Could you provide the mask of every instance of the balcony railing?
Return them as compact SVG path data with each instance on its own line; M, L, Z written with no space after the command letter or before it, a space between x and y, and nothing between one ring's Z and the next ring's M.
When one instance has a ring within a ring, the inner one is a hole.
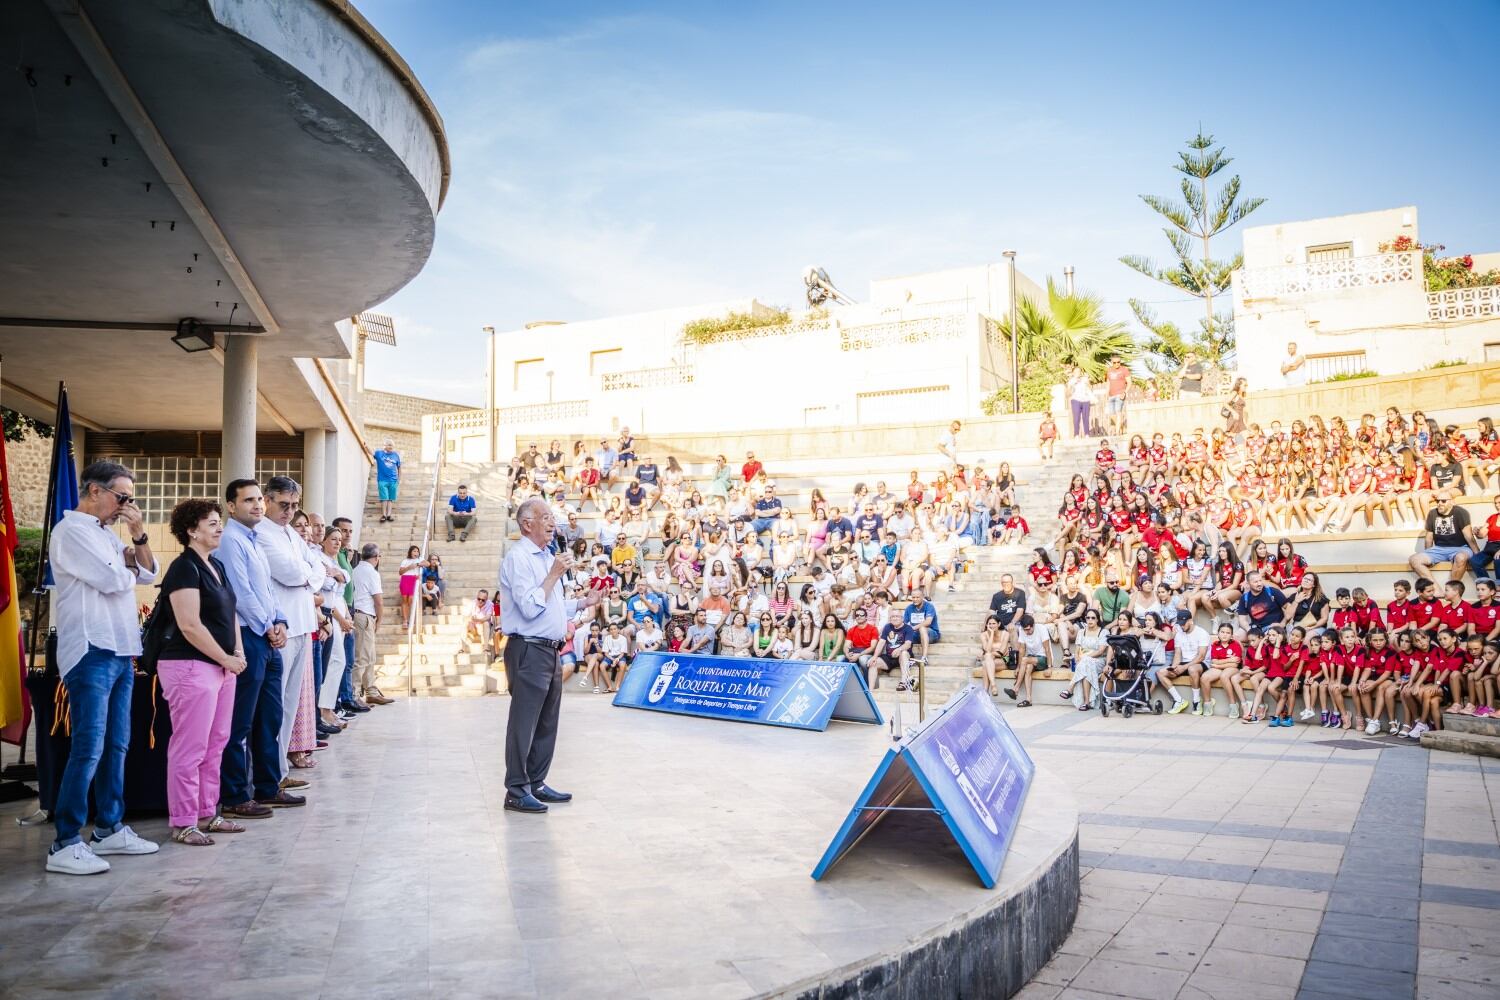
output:
M670 366L636 369L601 374L601 392L668 387L694 383L695 373L692 365L674 365Z
M1387 285L1402 282L1420 281L1422 277L1422 263L1420 251L1408 251L1270 267L1241 269L1233 274L1238 300L1243 301Z
M1483 286L1477 287L1454 289L1428 293L1428 320L1433 321L1456 321L1500 316L1500 286Z
M840 349L844 351L863 350L960 338L963 334L968 320L967 314L950 314L929 319L914 319L846 327L840 330Z
M497 423L506 424L539 423L578 417L587 417L589 412L589 400L583 399L513 406L500 408L497 412Z

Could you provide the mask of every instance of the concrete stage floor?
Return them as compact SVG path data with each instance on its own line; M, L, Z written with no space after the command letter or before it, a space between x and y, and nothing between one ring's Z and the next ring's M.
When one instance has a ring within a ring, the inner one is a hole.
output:
M114 859L111 873L84 878L47 874L42 864L51 826L19 828L10 818L32 811L34 803L0 805L0 996L29 997L611 997L741 997L802 990L882 965L911 948L929 946L1012 900L1047 867L1076 879L1077 809L1059 781L1040 771L998 888L985 891L952 841L907 817L889 821L818 884L810 872L890 742L887 728L834 723L822 734L611 708L604 696L569 696L552 781L577 799L540 817L502 811L505 698L399 703L364 716L317 758L307 807L284 811L206 849L166 843L166 820L136 821L137 832L164 842L157 856ZM958 939L949 937L943 967L955 964Z

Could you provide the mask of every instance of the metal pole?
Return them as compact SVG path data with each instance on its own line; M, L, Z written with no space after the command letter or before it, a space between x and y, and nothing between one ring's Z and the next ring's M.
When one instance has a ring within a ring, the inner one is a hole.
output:
M1011 346L1012 412L1017 415L1020 411L1020 385L1018 341L1019 337L1017 291L1015 258L1017 251L1007 250L1002 252L1009 264L1009 287Z

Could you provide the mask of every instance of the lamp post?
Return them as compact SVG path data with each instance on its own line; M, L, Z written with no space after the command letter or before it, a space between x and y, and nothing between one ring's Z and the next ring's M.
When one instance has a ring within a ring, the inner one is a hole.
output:
M495 327L485 325L482 330L486 337L486 354L487 358L486 377L486 436L488 440L488 450L490 463L497 461L498 449L497 443L498 431L496 416L497 409L495 396L497 383L495 377Z
M1019 360L1018 344L1019 334L1015 259L1017 252L1013 250L1005 250L1002 254L1008 261L1011 346L1012 410L1014 415L1020 413Z

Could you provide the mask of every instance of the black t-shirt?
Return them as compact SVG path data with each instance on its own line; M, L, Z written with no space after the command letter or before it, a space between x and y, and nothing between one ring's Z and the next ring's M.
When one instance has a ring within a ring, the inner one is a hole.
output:
M237 631L235 617L236 604L233 592L225 585L225 569L215 556L208 557L217 576L205 566L196 552L187 548L169 567L160 586L161 598L170 602L169 595L178 590L199 590L199 619L224 652L232 653L237 647ZM214 662L207 653L197 648L182 635L180 629L174 629L172 636L162 647L160 659L191 659Z
M1448 515L1444 515L1435 507L1429 511L1426 520L1426 531L1433 535L1435 545L1441 547L1456 547L1468 544L1462 532L1471 525L1471 518L1468 510L1455 504ZM1436 467L1433 472L1436 483Z
M1065 618L1070 616L1081 606L1087 606L1088 597L1084 592L1080 591L1072 596L1066 594L1062 595L1062 613Z
M1312 598L1304 597L1297 601L1294 610L1292 624L1300 624L1310 616L1314 620L1320 618L1324 610L1330 603L1326 597L1321 596Z
M658 475L658 467L654 463L639 465L636 470L637 477L642 484L648 485L653 484L657 481Z
M1435 489L1445 489L1456 482L1462 485L1463 481L1463 468L1460 463L1450 461L1449 463L1433 465L1430 470L1431 481Z
M1191 391L1201 391L1204 367L1202 363L1196 360L1184 366L1181 373L1182 374L1181 389Z
M1008 595L1003 591L997 591L992 597L990 604L990 611L999 621L1002 627L1008 626L1026 610L1026 595L1021 589L1015 588Z

